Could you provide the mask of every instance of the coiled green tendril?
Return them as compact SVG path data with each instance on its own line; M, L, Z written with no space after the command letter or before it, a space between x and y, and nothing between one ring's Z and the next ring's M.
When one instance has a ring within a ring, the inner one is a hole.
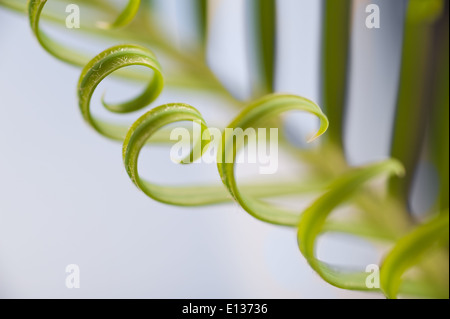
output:
M42 47L49 53L59 60L72 65L79 66L84 66L90 59L89 57L72 49L60 44L49 37L42 31L40 29L40 18L47 0L29 0L28 5L28 13L31 29ZM129 0L128 4L116 20L116 21L110 24L106 23L100 23L102 27L107 29L123 27L132 21L139 8L140 0Z
M425 282L415 281L405 281L400 289L401 276L407 268L413 265L412 260L423 251L432 246L433 241L444 238L446 228L448 233L448 216L429 223L416 230L411 234L398 241L381 266L381 290L369 287L366 282L368 274L364 272L349 272L336 266L329 265L315 258L317 239L324 232L327 219L337 207L350 199L361 190L365 183L381 175L395 175L400 176L404 174L404 169L400 162L393 160L388 160L383 162L374 164L364 168L354 170L339 178L330 186L330 190L320 197L302 214L298 232L298 241L300 250L314 270L327 282L337 287L350 290L371 291L377 290L385 292L388 297L395 298L399 290L408 295L440 296L439 292L436 291Z
M119 104L108 104L102 101L105 108L112 112L119 113L129 113L140 109L148 105L156 99L163 89L164 83L161 67L154 54L149 49L134 45L121 45L110 48L98 55L85 66L81 74L78 85L78 91L79 105L84 118L86 122L101 134L112 139L123 141L128 127L116 125L96 119L91 115L90 108L90 102L93 94L98 85L109 75L122 68L129 66L144 66L150 68L154 73L153 77L141 95L127 102Z
M249 213L260 220L275 224L291 226L296 226L298 223L300 212L292 212L266 204L241 192L237 184L235 177L235 160L239 150L243 145L236 146L236 142L233 137L224 135L222 143L223 151L218 153L218 169L224 184L237 202ZM319 131L310 141L322 135L328 129L328 120L318 105L311 101L301 97L288 95L274 94L265 97L253 103L244 110L228 127L233 128L240 128L245 131L248 128L258 128L262 122L275 117L285 112L295 110L308 112L318 117L321 123ZM231 160L227 158L228 154L233 154Z
M449 222L448 210L442 212L436 217L417 227L410 227L408 233L398 234L399 240L388 235L378 225L367 222L361 226L332 222L328 219L334 210L365 191L368 182L380 176L401 176L405 173L402 164L396 160L388 160L361 168L348 168L330 183L303 181L291 183L273 181L270 185L238 185L235 175L235 161L238 153L245 145L237 145L235 140L224 135L217 158L219 174L223 184L188 187L171 187L153 184L140 178L138 170L138 161L141 150L151 141L170 142L164 129L167 125L179 122L193 121L201 124L201 137L209 136L209 129L200 112L193 107L183 103L174 103L155 107L142 116L130 127L104 121L93 116L90 107L92 97L99 84L111 74L129 66L144 66L153 70L153 77L140 95L126 103L114 104L101 103L108 110L115 113L127 113L139 110L152 103L160 94L164 85L162 69L155 55L147 48L135 45L119 45L106 50L92 59L60 44L48 37L39 27L40 17L47 0L28 0L28 14L32 31L43 48L56 58L66 63L84 67L78 83L79 106L85 121L101 135L114 140L123 141L123 159L126 170L134 184L148 196L158 201L172 205L191 206L216 204L234 199L243 209L256 218L265 222L297 228L299 249L313 269L326 281L334 286L346 289L365 291L371 290L366 283L368 273L350 271L326 263L316 258L317 240L324 232L342 232L362 236L369 233L380 239L388 239L394 242L392 248L380 265L380 287L372 290L383 293L389 298L395 298L400 294L431 297L448 298L448 288L443 290L435 287L422 277L404 278L408 269L418 265L427 252L436 247L446 246L448 252ZM318 117L321 123L319 130L314 138L321 136L328 128L328 120L318 105L302 97L283 94L270 94L251 103L227 127L244 129L260 127L266 121L288 111L297 110L310 113ZM265 198L281 195L305 193L318 191L322 194L304 212L286 210L265 202ZM419 21L435 18L442 9L443 2L439 0L420 1L412 0L408 20ZM109 29L120 28L130 23L138 12L141 0L130 0L120 15L111 23L98 23L99 27ZM212 140L200 138L196 145L202 145L200 153L191 152L190 159L195 160L207 150L203 146ZM233 155L231 163L226 157L231 151Z

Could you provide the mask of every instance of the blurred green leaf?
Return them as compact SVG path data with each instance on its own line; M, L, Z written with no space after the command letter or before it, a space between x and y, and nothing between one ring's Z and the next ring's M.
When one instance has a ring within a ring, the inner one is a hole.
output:
M382 264L380 275L381 287L387 297L392 299L397 297L403 281L402 277L405 272L419 262L422 256L438 242L444 239L448 244L449 232L449 216L448 211L438 217L427 223L419 227L403 238L399 240L387 256ZM445 295L441 295L437 291L435 297L448 299L448 291Z
M432 46L433 24L438 15L437 8L443 8L437 5L442 0L411 0L409 3L406 18L404 34L402 61L395 122L393 139L391 149L391 156L401 161L406 169L406 175L403 180L395 177L391 180L390 187L391 192L407 202L412 182L424 139L427 119L430 113L429 107L430 101L429 89L431 64L433 58L431 50Z
M12 10L19 12L25 12L27 7L27 0L0 0L0 5Z
M444 6L445 0L409 0L408 18L407 16L408 22L415 23L432 23L436 21L442 13Z
M430 123L432 156L434 162L439 172L440 182L439 206L441 211L449 209L449 134L449 129L450 125L449 120L449 4L447 1L444 19L440 20L435 41L435 50L436 54L435 65L433 70L435 75L434 80L432 84L434 88L432 92L433 96L433 109Z
M195 4L197 11L197 27L199 31L200 37L199 37L201 42L203 46L206 46L208 27L208 0L195 0Z
M381 175L403 175L404 171L403 167L398 161L392 160L388 160L383 162L374 164L364 168L352 170L338 178L329 188L330 190L323 195L318 199L302 214L298 231L298 241L300 250L311 266L324 280L333 285L340 288L354 290L370 290L366 284L367 273L363 272L353 272L326 264L316 258L316 245L319 235L324 231L327 219L332 212L339 206L349 200L356 194L362 190L364 185L369 181Z
M270 93L274 91L275 62L276 44L276 35L277 19L276 0L250 0L249 8L253 14L254 27L253 31L254 33L257 57L259 64L259 72L262 78L257 82L263 86L259 90L258 95Z
M323 106L330 121L330 125L328 137L332 142L342 147L343 124L345 111L348 77L348 69L350 42L350 33L352 0L324 0L322 48L322 92Z

